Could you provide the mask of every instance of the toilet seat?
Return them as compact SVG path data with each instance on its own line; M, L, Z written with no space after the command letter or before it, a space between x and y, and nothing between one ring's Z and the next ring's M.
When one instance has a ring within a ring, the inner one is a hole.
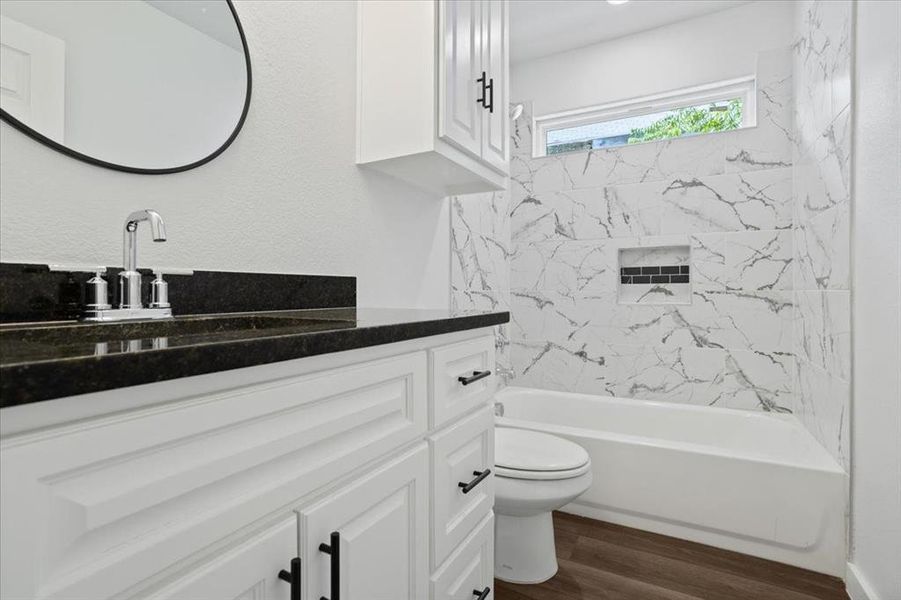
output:
M589 454L582 447L568 440L549 434L528 430L504 427L495 429L495 472L497 476L517 479L538 480L556 480L573 478L585 474L590 468Z
M581 467L575 469L556 471L532 471L512 469L496 466L495 471L496 477L503 477L515 479L534 480L562 480L581 476L590 470L591 464L586 464Z

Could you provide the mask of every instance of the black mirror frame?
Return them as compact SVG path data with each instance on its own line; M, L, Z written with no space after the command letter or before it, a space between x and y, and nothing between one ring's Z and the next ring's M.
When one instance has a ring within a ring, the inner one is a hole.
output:
M43 135L17 119L4 110L0 109L0 118L18 130L35 140L61 153L90 164L114 170L138 174L156 175L176 173L186 171L208 163L224 152L236 138L242 128L249 110L252 90L252 75L250 55L243 27L231 0L225 0L235 22L240 38L244 54L246 72L247 76L245 102L241 115L232 133L218 149L201 159L182 166L159 169L148 169L115 164L85 155L59 143Z

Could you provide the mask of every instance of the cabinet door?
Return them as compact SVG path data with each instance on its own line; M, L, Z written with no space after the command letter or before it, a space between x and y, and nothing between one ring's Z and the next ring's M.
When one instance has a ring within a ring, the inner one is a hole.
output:
M424 443L308 508L300 510L304 598L333 598L338 595L332 586L337 583L341 600L421 600L428 595L428 451ZM320 547L325 543L328 554Z
M483 3L482 10L481 42L482 52L482 70L486 72L493 89L493 111L483 110L482 155L483 161L504 173L508 173L510 126L509 111L509 79L508 66L509 58L508 21L509 5L507 0L491 0Z
M476 81L482 76L481 39L480 24L482 9L482 0L440 0L439 5L439 52L438 137L479 158L482 150L482 127L484 107L477 102L482 86Z
M289 517L229 550L225 550L216 559L184 576L149 597L152 600L288 600L290 596L290 584L277 576L281 569L290 570L290 560L297 555L297 517L292 513Z

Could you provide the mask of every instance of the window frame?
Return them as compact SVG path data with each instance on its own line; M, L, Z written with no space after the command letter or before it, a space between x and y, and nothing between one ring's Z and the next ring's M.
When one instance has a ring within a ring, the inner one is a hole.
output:
M741 128L755 127L757 123L756 96L756 77L752 75L729 80L594 106L555 113L533 118L533 143L532 154L534 158L547 156L547 135L548 131L588 125L630 117L638 116L737 98L741 98L743 102ZM667 140L653 140L645 143L651 143Z

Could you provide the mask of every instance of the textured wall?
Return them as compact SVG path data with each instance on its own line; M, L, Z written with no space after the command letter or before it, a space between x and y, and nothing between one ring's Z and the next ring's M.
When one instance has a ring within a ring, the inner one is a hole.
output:
M761 53L758 66L758 128L670 141L532 159L528 113L515 124L512 188L508 193L454 199L454 302L459 306L509 302L514 318L509 328L510 358L519 385L629 397L763 410L787 410L792 403L791 192L791 55L787 49ZM625 305L617 303L617 253L621 247L677 245L692 246L693 296L691 305ZM509 275L496 273L509 263Z
M847 468L849 463L850 382L851 378L850 325L851 88L851 49L852 5L847 0L809 1L796 3L796 27L799 35L794 47L794 75L795 114L793 168L795 225L793 232L794 252L795 354L796 364L794 412L819 441Z
M853 388L851 508L851 573L871 590L870 600L901 598L901 569L897 568L901 550L901 109L901 38L901 3L866 0L857 3L854 48L855 92L854 96L853 227ZM852 600L867 600L854 586L852 579L848 586Z
M361 305L446 306L449 268L448 203L354 165L356 2L348 1L323 2L235 2L249 43L254 72L253 99L247 121L235 143L213 162L189 172L163 176L140 176L100 169L63 156L27 138L4 123L0 125L0 254L2 261L118 264L121 259L121 229L125 215L136 208L156 208L168 222L169 242L153 245L142 234L139 264L206 269L357 275Z

